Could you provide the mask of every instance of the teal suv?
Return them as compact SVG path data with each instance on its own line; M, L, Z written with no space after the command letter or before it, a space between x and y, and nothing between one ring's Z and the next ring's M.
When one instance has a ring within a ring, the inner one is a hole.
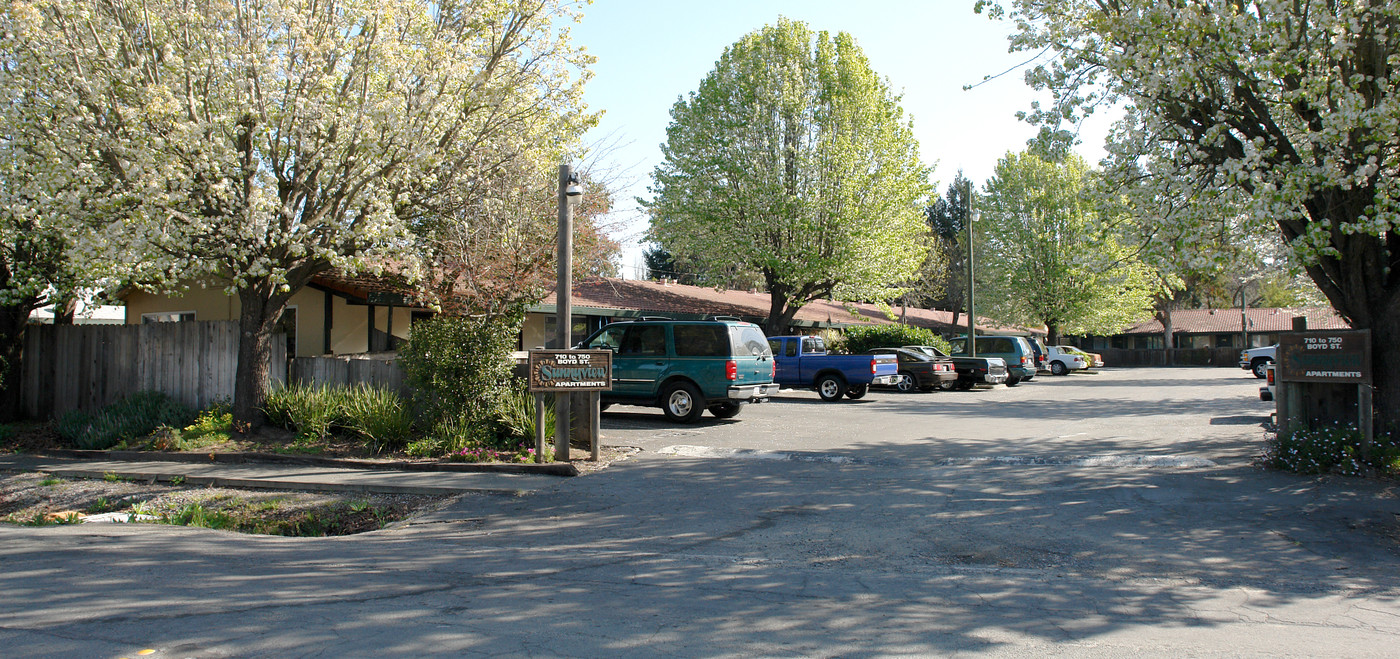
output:
M583 349L612 351L613 390L600 393L604 406L613 403L660 407L670 420L686 423L695 422L706 409L717 418L733 418L748 403L762 402L778 391L779 386L773 382L774 360L766 338L760 327L751 323L725 319L688 321L647 319L608 324L576 346Z

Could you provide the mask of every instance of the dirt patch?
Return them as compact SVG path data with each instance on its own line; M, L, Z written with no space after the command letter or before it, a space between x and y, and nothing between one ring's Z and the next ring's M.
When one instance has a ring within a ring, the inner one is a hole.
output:
M109 479L68 479L41 473L0 472L0 521L24 525L80 523L96 520L179 524L223 529L247 533L294 536L335 536L376 530L437 508L456 497L359 493L325 493L247 490L157 484Z

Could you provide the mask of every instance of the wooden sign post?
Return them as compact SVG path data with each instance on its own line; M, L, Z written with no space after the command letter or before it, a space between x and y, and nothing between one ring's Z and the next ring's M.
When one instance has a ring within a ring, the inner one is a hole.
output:
M1293 432L1316 421L1337 421L1341 419L1318 419L1319 414L1328 406L1323 404L1337 385L1356 385L1356 425L1363 435L1361 450L1363 459L1368 459L1373 436L1371 339L1369 330L1313 330L1280 334L1275 377L1281 389L1277 404L1280 435ZM1305 411L1306 403L1311 403L1315 411L1310 414Z
M612 352L608 350L530 350L528 360L528 378L529 390L536 395L536 462L542 461L544 452L544 396L551 393L589 392L592 421L589 425L589 440L594 461L599 458L599 430L598 425L600 392L612 390ZM567 457L567 449L560 451L560 443L566 444L569 440L567 423L556 417L555 457Z

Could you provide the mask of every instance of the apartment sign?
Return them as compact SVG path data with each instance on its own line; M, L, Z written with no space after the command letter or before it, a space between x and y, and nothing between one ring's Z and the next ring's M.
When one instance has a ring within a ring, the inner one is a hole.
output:
M1278 348L1277 377L1279 381L1354 384L1370 384L1372 380L1370 330L1335 330L1281 333Z
M608 350L530 350L528 357L529 392L607 391L612 389L612 352Z

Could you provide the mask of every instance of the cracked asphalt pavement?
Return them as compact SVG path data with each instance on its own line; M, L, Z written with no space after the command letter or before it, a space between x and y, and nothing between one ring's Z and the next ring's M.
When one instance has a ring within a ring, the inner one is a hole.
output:
M907 656L1393 656L1400 641L1400 486L1395 482L1282 474L1254 467L1270 406L1257 400L1258 381L1238 369L1155 368L1040 378L1015 388L909 394L875 391L862 400L828 404L805 392L787 392L732 419L676 428L654 410L616 406L602 417L605 444L641 447L641 455L526 496L471 495L404 525L357 536L318 539L247 536L195 528L131 525L0 528L0 646L12 657L179 657L542 656L590 657Z

